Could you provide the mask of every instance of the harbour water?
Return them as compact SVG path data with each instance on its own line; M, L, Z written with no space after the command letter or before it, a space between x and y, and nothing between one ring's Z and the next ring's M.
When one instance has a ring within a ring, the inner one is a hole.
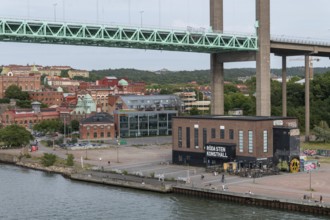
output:
M315 216L302 213L292 212L287 212L250 206L244 206L236 204L212 200L189 197L173 194L164 194L133 190L122 188L72 181L60 175L47 173L9 165L0 164L0 220L19 220L23 219L44 220L57 219L66 220L77 219L81 220L100 219L151 219L155 220L170 219L247 219L298 219L302 220L306 219L329 219L325 216Z

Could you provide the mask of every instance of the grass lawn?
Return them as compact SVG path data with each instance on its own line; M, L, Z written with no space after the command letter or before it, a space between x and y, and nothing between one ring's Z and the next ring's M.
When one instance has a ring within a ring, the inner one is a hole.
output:
M330 143L316 142L301 142L301 149L304 150L308 149L313 150L318 150L316 149L325 150L330 150Z
M318 142L301 142L301 150L305 150L309 149L310 150L319 150L317 149L324 150L330 150L330 143ZM316 155L314 156L307 156L308 160L318 160L321 164L324 163L330 163L330 157L320 156Z

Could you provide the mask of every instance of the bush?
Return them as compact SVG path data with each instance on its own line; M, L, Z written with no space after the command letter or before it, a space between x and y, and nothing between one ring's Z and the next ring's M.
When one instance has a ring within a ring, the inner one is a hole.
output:
M56 163L57 156L53 154L49 153L44 153L44 155L41 159L41 163L45 166L47 167L50 166L54 165L55 161Z
M72 144L76 144L78 141L78 139L76 138L72 138L71 141Z
M150 172L150 177L153 178L155 177L155 173L153 171L151 174Z
M47 143L48 148L49 147L53 146L53 141L51 140L47 140L46 145Z
M71 166L75 165L74 164L74 158L73 154L68 154L67 156L66 165Z
M64 139L65 138L61 137L55 140L55 144L58 145L63 144L64 140Z

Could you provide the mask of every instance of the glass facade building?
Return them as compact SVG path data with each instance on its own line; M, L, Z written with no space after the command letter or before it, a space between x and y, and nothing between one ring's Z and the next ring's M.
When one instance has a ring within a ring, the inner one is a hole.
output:
M142 111L118 110L114 111L114 115L116 123L117 128L118 136L122 138L133 137L147 136L168 135L172 135L172 118L178 115L178 111L174 110L152 111Z

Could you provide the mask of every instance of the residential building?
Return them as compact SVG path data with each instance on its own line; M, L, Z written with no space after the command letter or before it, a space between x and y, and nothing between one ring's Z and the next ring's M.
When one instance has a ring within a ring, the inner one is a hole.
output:
M55 105L59 106L62 104L63 100L63 92L53 91L37 91L35 92L29 92L29 95L31 100L40 102L50 107L51 106Z
M40 68L39 67L39 71L41 75L45 75L47 76L54 77L58 76L59 78L61 75L61 71L63 70L59 69L56 69L52 67L48 66Z
M294 161L299 161L300 147L298 123L297 118L285 117L245 116L189 116L185 117L173 117L172 137L173 143L172 155L173 163L178 164L187 164L199 166L220 166L227 162L237 162L239 168L267 168L276 166L281 161L286 161L289 165Z
M78 88L80 83L80 82L76 80L71 80L70 78L66 78L56 77L47 76L44 80L44 83L54 88L61 87L63 88L74 87Z
M41 66L35 65L25 65L27 66L19 65L10 65L6 66L3 66L2 69L1 75L8 75L9 73L14 76L19 75L29 75L31 73L39 73L38 68L41 68Z
M68 74L71 79L75 77L79 77L77 76L87 78L89 77L89 71L84 70L80 70L70 69L68 72Z
M195 92L179 92L174 94L178 95L180 97L183 103L184 107L184 112L189 112L192 108L196 108L200 111L205 111L205 112L209 111L210 106L211 102L208 100L203 100L203 97L198 97Z

